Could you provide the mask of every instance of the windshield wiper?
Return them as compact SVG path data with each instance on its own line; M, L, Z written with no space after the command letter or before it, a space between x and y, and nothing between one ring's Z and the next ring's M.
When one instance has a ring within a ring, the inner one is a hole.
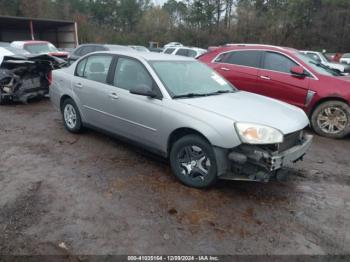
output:
M193 93L186 93L188 94L177 95L172 97L173 99L180 98L185 98L200 97L207 96L207 94Z
M179 98L186 98L201 97L210 96L214 95L230 93L234 93L234 91L230 90L219 90L221 91L216 91L216 92L200 94L201 93L190 93L181 95L173 96L174 99Z
M212 95L224 94L229 93L234 93L234 91L230 90L222 90L214 92L205 94L209 96Z

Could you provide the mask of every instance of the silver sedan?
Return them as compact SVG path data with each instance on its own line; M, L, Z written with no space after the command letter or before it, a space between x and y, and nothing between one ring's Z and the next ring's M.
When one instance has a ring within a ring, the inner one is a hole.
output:
M100 52L85 56L68 68L53 71L53 81L50 92L52 102L62 114L66 129L76 134L86 127L95 128L137 144L169 159L174 174L183 183L191 187L203 188L212 185L218 178L267 182L277 174L285 174L283 167L290 165L303 158L311 144L312 137L304 134L303 129L309 125L308 118L302 110L295 107L266 97L239 91L207 66L191 58L152 53L122 52Z

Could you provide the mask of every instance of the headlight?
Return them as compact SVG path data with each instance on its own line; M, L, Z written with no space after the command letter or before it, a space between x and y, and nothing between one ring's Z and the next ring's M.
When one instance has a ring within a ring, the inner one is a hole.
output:
M278 130L274 128L257 124L249 123L245 123L239 122L235 124L235 127L243 143L254 144L273 144L282 143L284 139L284 137L282 133Z

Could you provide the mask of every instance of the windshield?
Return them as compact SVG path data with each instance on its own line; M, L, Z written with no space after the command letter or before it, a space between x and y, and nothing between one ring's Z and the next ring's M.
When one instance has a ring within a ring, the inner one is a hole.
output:
M330 76L340 76L340 74L333 70L325 66L308 56L304 54L298 53L295 54L298 56L299 60L300 59L310 67L318 73L323 75Z
M25 50L26 50L33 54L44 54L54 52L58 52L57 48L53 45L49 43L43 43L39 44L26 44L25 46Z
M133 48L138 51L141 52L149 52L149 51L146 47L140 46L134 46Z
M350 58L350 53L347 53L343 55L342 58Z
M31 54L25 50L20 49L9 46L6 46L8 47L4 47L11 52L16 55L26 55Z
M319 53L320 55L325 61L330 62L331 62L329 58L323 53Z
M170 94L174 98L184 96L199 96L214 95L224 93L234 92L237 90L224 79L207 66L197 61L154 61L150 63Z

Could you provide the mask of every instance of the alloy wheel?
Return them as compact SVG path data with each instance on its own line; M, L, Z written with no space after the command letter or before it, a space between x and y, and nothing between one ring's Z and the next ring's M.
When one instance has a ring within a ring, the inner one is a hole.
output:
M348 124L348 120L346 112L341 108L337 107L333 106L335 107L328 107L322 110L318 116L317 119L317 123L319 127L324 133L331 134L337 134L341 132L346 128Z
M182 175L188 177L192 180L197 181L204 181L209 172L211 166L211 162L209 158L200 146L192 145L190 146L186 146L181 149L178 154L177 157L178 164L180 167Z
M64 119L67 125L70 129L74 129L76 127L77 121L77 114L75 109L71 104L67 104L64 109Z

